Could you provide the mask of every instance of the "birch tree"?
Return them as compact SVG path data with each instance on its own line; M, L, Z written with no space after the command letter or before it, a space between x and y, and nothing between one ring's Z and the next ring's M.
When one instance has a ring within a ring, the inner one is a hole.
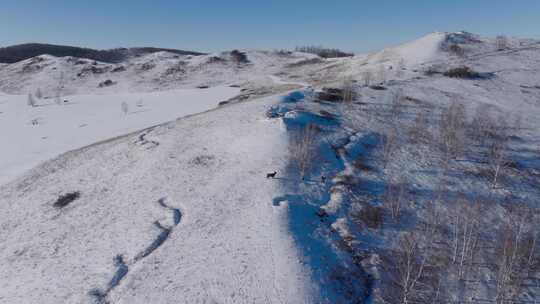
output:
M292 137L292 141L289 146L291 156L299 171L300 175L303 180L312 163L314 156L315 149L314 145L316 132L316 126L312 124L308 124L294 136Z
M537 244L537 233L535 229L531 209L522 204L516 204L506 218L506 223L498 236L496 256L496 304L514 303L520 296L524 289L524 281L528 278L536 271L536 267L538 263Z

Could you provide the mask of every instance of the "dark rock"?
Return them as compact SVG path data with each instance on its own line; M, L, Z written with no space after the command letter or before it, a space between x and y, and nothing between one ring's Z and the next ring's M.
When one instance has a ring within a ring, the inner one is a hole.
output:
M123 66L117 66L119 67L114 67L116 68L112 69L111 73L112 71L113 73L126 71L126 68Z
M104 81L99 84L98 87L102 88L105 87L111 86L116 84L117 83L109 79L108 79Z
M378 90L387 90L387 88L381 85L373 85L369 87L371 88L369 89Z

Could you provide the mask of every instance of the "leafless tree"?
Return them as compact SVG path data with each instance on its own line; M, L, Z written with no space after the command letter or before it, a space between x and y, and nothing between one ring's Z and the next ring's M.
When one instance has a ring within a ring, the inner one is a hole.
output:
M125 115L127 115L129 112L129 107L128 103L124 101L124 102L121 103L121 107L122 111L124 114Z
M496 123L493 117L492 109L492 105L482 104L476 108L475 113L471 122L468 129L468 132L471 138L482 145L485 145L487 139L493 135L492 133L496 128Z
M27 104L32 107L35 107L36 106L36 102L34 97L30 92L27 97Z
M294 136L291 139L289 147L291 156L299 171L301 178L304 179L305 175L309 169L312 164L314 158L315 150L314 144L315 138L317 131L317 127L312 124L308 124Z
M348 78L345 78L342 85L343 99L344 103L348 106L351 106L355 98L355 90L353 81L350 77L346 77Z
M392 124L396 126L399 125L399 122L401 115L403 111L403 94L401 89L397 89L397 90L391 92L390 95L390 108L389 115L390 115L389 119Z
M386 186L386 191L383 198L383 205L390 213L392 219L397 222L400 220L401 214L405 205L407 201L407 194L405 186L406 184L402 178L396 183L391 182Z
M373 78L373 72L371 70L367 70L362 73L362 76L364 83L365 86L370 86L372 84Z
M531 275L538 263L537 244L537 234L532 220L532 214L531 209L522 204L515 204L506 218L505 226L499 234L497 242L496 259L497 270L496 283L496 304L514 303L521 294L523 290L523 281Z
M437 236L442 225L442 214L441 210L437 207L439 206L438 202L433 200L428 203L426 207L425 222L425 226L424 231L427 236L433 239Z
M398 61L397 65L396 70L397 68L396 75L399 78L403 76L405 68L406 68L406 64L404 58L402 58Z
M386 82L386 70L384 64L380 64L377 70L377 78L378 82L382 83Z
M413 124L409 129L409 138L411 142L416 143L424 143L432 139L432 135L430 131L429 124L429 120L427 115L425 111L419 110L416 114Z
M440 130L440 141L442 145L443 151L446 159L455 158L464 150L464 144L466 124L466 111L464 105L454 101L450 106L442 111L440 119L439 132Z
M387 129L387 131L383 134L382 139L382 153L383 167L386 168L388 163L393 155L395 151L397 148L397 133L396 129L392 126Z
M501 51L507 49L509 44L508 39L506 36L500 35L498 36L497 36L495 41L497 49L497 50Z
M492 171L492 187L497 189L500 178L504 172L504 171L509 163L507 156L507 149L505 141L495 141L490 148L489 153L489 157L488 161L491 167Z
M382 297L384 302L389 303L411 304L422 303L437 303L439 290L441 286L438 279L439 277L430 262L432 251L430 247L423 247L421 239L417 232L407 232L402 235L397 246L399 249L394 252L389 260L384 265L389 276L390 287L386 288Z
M65 84L65 79L64 72L60 72L56 89L55 96L55 101L57 104L61 104L62 94L63 96L63 91Z
M456 266L458 278L463 279L467 278L468 274L467 271L473 263L474 255L477 251L480 233L480 219L481 211L479 202L472 202L461 196L455 203L451 213L451 220L450 224L452 228L452 254L451 261Z
M497 125L495 125L491 131L492 135L492 142L488 152L488 163L492 171L493 178L492 181L492 185L495 189L497 187L500 178L510 163L509 158L508 151L509 131L509 127L505 119L501 116L497 121Z
M40 88L37 88L35 92L35 97L39 99L42 99L43 97L43 96L42 92Z

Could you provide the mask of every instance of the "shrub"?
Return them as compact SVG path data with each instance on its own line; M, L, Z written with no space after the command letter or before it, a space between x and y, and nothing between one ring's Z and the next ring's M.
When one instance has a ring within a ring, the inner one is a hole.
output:
M471 79L478 78L480 75L469 67L465 66L461 67L455 68L449 70L444 73L442 74L447 77L454 78Z
M53 205L53 206L57 208L61 208L65 207L72 202L76 200L80 197L80 192L78 191L74 192L73 192L62 195L58 197L58 198Z
M371 204L362 205L362 209L352 212L351 216L356 223L359 224L364 223L368 228L375 229L380 228L383 222L384 218L384 211L382 207L370 205Z

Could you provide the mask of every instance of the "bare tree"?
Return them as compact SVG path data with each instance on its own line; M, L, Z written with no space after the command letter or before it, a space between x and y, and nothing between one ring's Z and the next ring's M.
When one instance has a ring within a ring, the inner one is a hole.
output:
M63 91L65 84L65 79L64 72L60 72L56 89L55 96L55 100L57 104L61 104L61 102Z
M314 145L315 137L317 130L316 125L308 124L294 136L290 139L292 140L289 146L291 156L299 171L300 175L303 180L313 161L315 149Z
M32 107L35 107L36 106L36 102L34 96L33 97L32 93L29 93L27 97L27 104Z
M39 99L42 99L43 97L43 96L42 92L40 88L37 88L35 92L35 97Z
M391 258L384 265L389 276L389 281L391 285L386 288L383 297L383 301L387 303L414 304L419 303L436 303L440 286L438 276L430 263L432 251L430 247L422 247L421 240L417 232L407 232L400 237L397 251L393 253Z
M500 178L510 163L508 153L508 146L509 136L508 132L509 128L504 117L501 116L497 121L497 125L492 127L494 128L491 131L493 140L490 148L488 152L488 163L491 168L493 177L492 182L492 186L496 188L498 184Z
M397 90L391 92L390 99L390 108L389 115L390 115L389 119L392 124L396 126L398 126L401 115L403 111L403 94L401 89L397 89Z
M452 102L450 106L442 111L440 119L439 132L440 130L440 139L445 157L448 160L456 157L464 150L464 145L466 122L466 111L463 104L456 102Z
M353 81L350 77L346 77L348 78L345 78L342 85L343 99L344 103L348 106L352 105L353 102L355 98L355 90Z
M496 304L514 303L522 293L524 280L530 276L538 262L537 249L537 235L532 217L530 208L522 204L515 204L507 216L505 225L498 237L496 251L496 262L497 267L496 284Z
M432 135L430 131L429 124L429 120L427 116L425 111L419 110L416 114L413 124L409 129L409 138L411 142L416 143L424 143L432 139Z
M501 141L495 141L492 145L489 151L489 159L488 161L491 167L492 171L492 187L497 188L500 178L508 164L509 163L507 159L506 152L507 148L505 142Z
M392 219L397 222L400 220L401 214L403 210L404 205L407 200L406 190L405 186L406 184L403 178L399 178L401 179L396 183L389 183L386 188L386 191L383 198L383 205L390 213Z
M124 101L124 102L121 103L121 109L125 116L126 115L129 113L129 107L128 103Z
M398 61L396 69L396 76L400 78L402 77L406 68L406 64L404 58L402 58Z
M497 50L501 51L507 49L508 47L509 42L507 37L502 35L498 35L500 36L497 36L495 42Z
M377 70L377 78L378 82L382 83L386 82L386 70L384 64L380 64Z
M373 78L373 72L371 70L367 70L362 73L362 76L364 83L365 86L370 86L372 84Z
M457 200L451 213L451 220L450 224L452 228L452 256L451 261L456 267L459 280L467 278L468 274L467 272L473 263L474 255L477 251L480 233L480 217L481 211L479 202L472 202L463 197L462 197Z
M386 168L388 163L393 155L395 151L397 148L397 132L395 128L391 126L383 135L382 138L382 153L383 167Z
M487 139L493 135L492 131L496 129L496 123L492 113L492 105L482 104L476 107L475 113L471 122L468 129L468 132L471 138L476 141L482 145L485 145Z

